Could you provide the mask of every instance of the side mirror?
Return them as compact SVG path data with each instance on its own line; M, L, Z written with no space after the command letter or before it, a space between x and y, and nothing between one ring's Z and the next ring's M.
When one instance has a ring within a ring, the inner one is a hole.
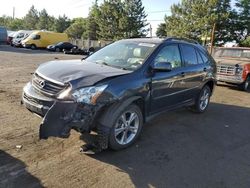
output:
M172 64L168 62L157 62L159 63L155 63L152 68L153 68L153 70L161 72L168 72L172 70Z

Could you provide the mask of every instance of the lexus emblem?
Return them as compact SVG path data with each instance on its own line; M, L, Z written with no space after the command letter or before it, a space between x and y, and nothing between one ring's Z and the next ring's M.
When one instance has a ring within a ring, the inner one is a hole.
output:
M45 81L41 80L38 81L40 87L43 88L45 85Z

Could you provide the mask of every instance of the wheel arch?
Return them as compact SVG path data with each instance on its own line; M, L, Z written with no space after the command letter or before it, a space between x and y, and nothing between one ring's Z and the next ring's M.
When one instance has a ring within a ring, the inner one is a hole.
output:
M117 102L114 103L107 108L99 118L98 122L102 125L107 127L111 128L112 124L110 121L111 121L112 117L117 115L125 108L129 105L132 104L136 104L141 110L141 112L143 116L143 121L145 121L145 104L143 98L140 96L133 96L124 100Z
M215 85L215 82L212 80L208 80L203 86L204 88L205 85L209 86L209 87L211 91L211 95L213 93Z

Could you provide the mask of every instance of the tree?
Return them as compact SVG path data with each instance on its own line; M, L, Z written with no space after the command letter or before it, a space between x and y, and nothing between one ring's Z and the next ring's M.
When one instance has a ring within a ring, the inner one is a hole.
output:
M197 40L201 40L202 37L211 35L211 31L214 24L218 25L217 26L216 39L222 39L223 33L228 33L226 25L226 21L229 16L230 6L230 0L183 0L179 3L171 6L171 10L172 16L166 16L165 19L168 35L183 37L185 37Z
M123 6L125 10L125 15L123 15L123 18L126 25L127 23L125 30L125 37L139 37L144 36L146 35L144 27L148 25L148 23L146 23L146 19L147 15L145 12L144 7L141 0L124 0Z
M99 33L100 38L108 40L115 40L123 38L145 36L146 33L144 27L147 25L146 20L147 15L145 13L141 0L107 0L99 6L99 12L98 16L97 23L99 27Z
M71 22L73 22L65 31L69 36L69 37L77 39L83 38L87 38L86 34L87 28L86 23L87 25L87 20L84 18L76 18Z
M100 13L99 8L97 2L97 0L90 9L89 14L87 21L87 34L89 39L92 40L97 40L99 38L98 33L99 31L100 33L98 22L97 24L98 20L97 22Z
M240 26L241 27L240 32L243 40L247 38L246 37L250 35L250 0L237 0L235 5L238 9L238 19L239 17L238 23Z
M24 20L25 28L28 29L32 30L33 29L37 29L37 24L39 21L39 16L38 12L35 8L33 4L30 9L24 18Z
M53 27L53 31L54 30L57 32L63 32L70 26L71 22L69 18L65 15L61 16L60 16L56 19L55 19Z
M245 40L241 41L240 45L246 47L250 47L250 36L248 36Z
M157 37L166 37L167 35L166 28L166 24L165 23L161 23L160 25L159 23L156 33Z
M50 25L50 17L45 9L42 9L40 13L39 11L39 17L38 21L39 20L37 24L37 28L40 29L42 29L49 30L50 26L49 23Z
M11 30L15 31L25 29L24 24L24 23L23 19L15 18L16 19L11 19L11 21L9 21L8 25L7 23L7 27L10 31Z
M100 14L98 14L97 24L98 24L100 31L99 29L98 35L99 35L101 39L108 40L114 40L123 38L123 36L124 28L123 30L124 25L122 25L121 20L123 19L122 14L122 5L121 0L108 0L101 4L99 10L100 10Z

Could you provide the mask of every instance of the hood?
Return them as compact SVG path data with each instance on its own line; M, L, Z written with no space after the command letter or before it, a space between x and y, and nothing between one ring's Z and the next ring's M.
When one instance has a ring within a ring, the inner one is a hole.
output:
M97 64L95 63L78 60L64 60L60 61L53 61L45 63L39 66L37 70L36 69L36 73L43 77L47 79L54 80L61 83L72 83L79 85L79 83L73 83L76 82L81 82L81 86L88 86L93 85L97 82L102 80L106 78L116 76L130 73L131 71L124 70L115 68L109 66Z
M219 64L224 64L235 65L237 64L242 66L246 64L250 64L250 59L246 58L215 58L216 63Z

